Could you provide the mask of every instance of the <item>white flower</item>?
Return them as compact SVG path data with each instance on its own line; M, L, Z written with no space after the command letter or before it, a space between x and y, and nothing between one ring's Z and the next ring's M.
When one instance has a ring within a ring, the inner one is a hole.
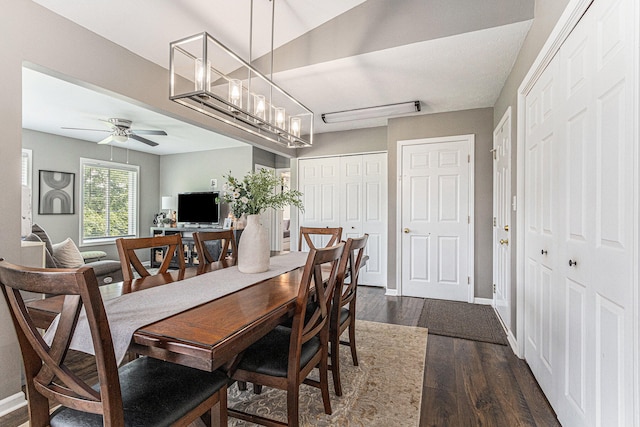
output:
M236 191L233 192L233 197L234 199L238 199L240 197L240 193Z
M250 201L249 200L247 197L244 197L240 198L240 201L245 204L246 204Z

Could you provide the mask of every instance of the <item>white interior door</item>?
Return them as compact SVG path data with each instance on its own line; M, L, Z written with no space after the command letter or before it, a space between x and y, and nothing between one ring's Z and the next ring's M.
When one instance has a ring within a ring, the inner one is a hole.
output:
M400 220L401 232L401 287L402 295L472 302L473 297L473 285L471 280L472 262L471 220L472 188L470 184L471 172L471 156L473 145L473 135L459 137L437 138L399 142L399 163L401 206Z
M508 329L512 329L511 322L511 235L510 229L511 219L511 110L509 109L494 132L493 159L493 197L494 201L493 246L493 264L494 292L493 305L501 319Z
M387 190L387 153L362 154L362 167L363 173L362 180L363 198L362 209L363 221L361 234L365 233L369 235L365 252L369 258L365 267L360 274L360 283L373 286L387 286L387 235L388 231L387 226L388 199Z
M311 227L340 227L339 208L340 181L339 164L339 157L329 157L331 158L301 159L298 164L298 188L303 194L302 199L305 211L299 215L299 225ZM312 243L319 247L324 247L329 238L318 238ZM298 241L292 242L292 249L297 249ZM309 247L303 242L302 250L307 251ZM299 237L297 230L292 230L292 235Z
M558 53L526 96L524 161L525 177L525 285L525 358L563 425L582 426L635 425L638 401L631 378L637 378L638 325L634 321L634 291L637 287L634 270L638 262L634 240L637 235L637 175L633 173L638 161L637 136L637 46L634 42L638 23L633 0L595 1L571 32Z

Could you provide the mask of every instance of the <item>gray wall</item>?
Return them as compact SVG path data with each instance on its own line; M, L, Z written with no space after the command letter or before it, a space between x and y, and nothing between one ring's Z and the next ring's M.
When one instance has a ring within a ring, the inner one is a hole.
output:
M536 0L535 7L535 18L527 36L524 41L516 61L498 99L495 104L493 122L495 128L509 107L511 107L512 131L512 157L511 161L512 169L512 194L517 196L517 151L518 147L517 132L517 91L519 86L536 58L561 15L570 0ZM512 250L511 269L512 273L511 296L512 320L511 325L507 325L516 336L517 281L516 268L517 250ZM510 241L516 242L518 232L516 222L517 213L512 211L511 225L512 224Z
M389 196L388 225L388 256L390 261L388 265L388 288L396 290L396 266L394 261L396 257L396 206L398 199L396 188L397 164L397 142L403 140L471 134L475 135L475 248L475 266L475 298L492 298L492 190L492 157L489 151L492 147L492 130L493 108L471 110L401 118L389 120L388 133L388 192Z
M208 191L212 190L209 179L214 178L218 180L216 190L222 190L225 179L222 177L230 172L235 178L240 178L253 169L252 146L232 148L190 153L161 156L160 163L159 182L160 196L173 196L175 201L178 193L185 192ZM228 211L223 204L221 211L222 218L227 215Z
M70 236L78 246L80 243L79 228L80 218L79 211L80 191L80 157L93 159L123 163L127 163L127 153L125 149L119 148L114 148L112 158L110 146L91 143L86 141L23 129L23 147L33 150L32 192L33 222L39 224L47 231L53 242L59 242ZM38 182L39 170L51 170L75 173L75 215L38 215ZM129 151L129 164L140 166L139 185L139 233L142 237L148 235L154 214L158 212L160 198L158 180L160 164L160 156L134 151ZM102 250L108 253L108 258L118 260L118 255L115 243L103 245L80 247L81 250Z
M377 127L347 131L324 133L314 135L314 142L312 147L297 149L297 157L310 157L334 155L339 155L387 150L387 127Z

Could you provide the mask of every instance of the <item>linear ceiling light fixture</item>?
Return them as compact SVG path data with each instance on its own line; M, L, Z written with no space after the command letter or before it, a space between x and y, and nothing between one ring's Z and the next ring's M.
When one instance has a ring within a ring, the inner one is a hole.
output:
M253 5L252 0L249 37L249 62L245 61L209 34L204 32L170 43L170 99L176 102L259 137L289 147L307 147L312 145L314 113L274 83L251 65ZM271 75L273 72L273 28L275 12L275 0L272 0Z
M325 113L321 115L322 119L325 123L333 123L365 119L396 116L402 114L407 114L421 111L420 101L410 101L408 102L398 103L378 106L342 111L337 112Z

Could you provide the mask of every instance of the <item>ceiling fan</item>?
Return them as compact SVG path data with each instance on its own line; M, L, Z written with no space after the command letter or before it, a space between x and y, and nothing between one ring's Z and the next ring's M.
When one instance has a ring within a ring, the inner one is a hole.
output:
M111 127L111 130L62 127L62 129L78 130L104 132L110 132L110 135L98 142L98 144L107 144L113 141L123 143L127 141L130 138L146 144L153 147L159 145L158 143L142 137L138 135L161 135L166 136L167 132L160 130L132 130L131 127L132 121L118 118L111 118L107 120L100 120L106 123Z

